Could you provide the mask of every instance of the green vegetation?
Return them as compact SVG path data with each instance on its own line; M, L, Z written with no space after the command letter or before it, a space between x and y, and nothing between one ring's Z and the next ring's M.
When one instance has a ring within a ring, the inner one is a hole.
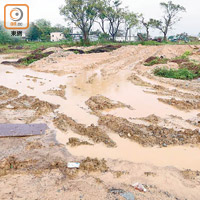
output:
M193 79L197 77L198 76L191 71L186 68L175 69L161 68L156 68L154 71L154 75L167 78L172 78L176 79L189 80Z
M147 66L152 66L156 64L167 64L168 60L167 58L154 57L150 57L150 58L146 60L144 65Z
M200 64L196 62L192 61L183 63L179 66L180 68L181 69L185 69L183 68L190 70L191 71L199 77L200 77Z
M7 31L3 28L3 24L1 22L0 25L0 44L4 45L7 44L14 44L19 42L21 40L17 37L11 37Z
M24 58L19 59L17 62L18 64L22 65L26 65L26 66L36 61L48 56L54 52L52 51L43 53L42 51L45 49L38 49L34 51L29 55Z
M174 58L174 60L189 60L189 57L192 53L190 51L186 51L185 53L180 56Z

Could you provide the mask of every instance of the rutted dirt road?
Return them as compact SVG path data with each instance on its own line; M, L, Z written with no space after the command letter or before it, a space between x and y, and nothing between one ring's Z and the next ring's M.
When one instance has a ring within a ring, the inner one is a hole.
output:
M86 54L76 54L60 48L50 48L44 52L55 51L51 55L33 63L27 67L16 67L9 65L0 65L0 123L46 123L49 128L45 136L41 136L25 138L1 138L0 173L0 193L1 199L113 199L125 199L118 194L111 193L110 188L117 188L134 194L136 199L179 199L198 200L200 195L200 134L199 130L200 124L200 80L187 81L155 77L151 71L158 66L165 66L177 68L176 62L151 66L144 66L144 61L151 56L162 56L170 59L181 55L188 50L192 52L191 58L198 61L200 56L194 46L165 46L132 46L122 47L111 52ZM82 163L80 170L71 170L66 167L68 161L78 161ZM138 181L146 186L147 192L142 194L130 185ZM1 55L1 61L6 61L5 57L9 55Z

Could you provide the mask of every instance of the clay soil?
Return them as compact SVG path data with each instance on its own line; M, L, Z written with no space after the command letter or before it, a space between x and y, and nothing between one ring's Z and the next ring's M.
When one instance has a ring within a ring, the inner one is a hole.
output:
M177 69L183 61L175 59L187 51L191 51L190 59L200 62L199 46L178 45L148 46L112 46L60 48L41 49L35 52L36 57L27 57L27 62L32 59L38 60L20 69L12 58L17 58L25 62L26 55L0 55L0 61L4 63L0 65L0 123L22 124L27 123L45 123L49 128L43 136L28 137L0 138L0 199L5 200L9 199L50 200L58 199L81 200L103 200L128 199L127 194L134 196L136 200L199 200L200 192L200 85L199 79L189 80L178 80L159 77L154 76L153 71L156 67L168 67ZM140 182L148 191L140 192L131 185ZM81 167L71 169L67 167L68 162L79 162ZM148 61L152 61L153 58L161 58L157 64L150 66L144 65ZM166 62L159 62L164 58Z

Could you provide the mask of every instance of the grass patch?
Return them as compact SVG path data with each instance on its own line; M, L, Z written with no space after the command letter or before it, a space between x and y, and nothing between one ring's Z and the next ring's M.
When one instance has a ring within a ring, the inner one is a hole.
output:
M200 64L195 62L189 61L191 62L185 62L180 65L180 69L185 69L183 68L190 70L191 71L199 77L200 77Z
M193 79L197 77L197 74L193 73L193 71L190 71L190 70L186 68L174 69L170 69L163 67L165 68L158 68L154 69L154 75L167 78L172 78L176 79L189 80Z
M26 41L21 41L17 43L12 45L12 48L10 48L11 44L0 44L0 53L22 53L32 51L42 47L46 48L53 47L64 46L68 47L79 46L87 46L106 45L118 45L120 44L121 46L132 45L138 45L140 44L146 46L152 45L153 46L164 45L168 44L169 45L183 45L186 43L170 42L171 41L164 42L148 41L128 42L121 42L103 41L105 42L100 41L90 42L90 43L86 45L81 43L82 42L76 42L65 40L64 41L54 42L38 42L32 41L34 42ZM186 44L196 45L200 44L200 42L194 42L190 43L188 43ZM20 49L16 48L19 46L23 48ZM187 52L186 54L183 56L187 56Z
M188 61L189 60L189 56L193 54L191 53L193 52L187 51L185 53L180 56L178 56L174 58L171 60L172 62L179 61ZM179 64L179 63L178 62L178 64Z
M39 49L34 51L33 50L32 54L29 55L24 58L19 59L17 62L22 65L26 65L26 66L36 61L48 56L54 52L52 51L44 53L43 53L41 49Z
M147 59L144 64L146 66L152 66L156 64L167 64L168 60L167 58L153 57L151 57Z

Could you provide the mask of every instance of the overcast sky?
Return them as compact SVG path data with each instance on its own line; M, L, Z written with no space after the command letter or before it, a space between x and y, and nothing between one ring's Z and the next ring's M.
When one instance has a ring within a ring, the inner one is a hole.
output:
M1 0L0 7L0 21L3 21L3 13L4 5L9 4L25 3L29 5L30 9L30 21L34 21L37 19L44 18L50 21L54 25L59 23L66 26L67 24L59 13L59 7L64 4L65 0ZM182 20L176 25L174 29L170 34L186 32L192 35L197 35L200 31L200 0L173 0L173 2L183 5L187 9L187 13L181 13ZM159 5L160 1L168 2L165 0L122 0L124 6L126 6L132 11L139 13L143 13L144 17L148 19L149 18L156 18L158 19L162 17L162 12ZM155 32L151 34L155 35Z

